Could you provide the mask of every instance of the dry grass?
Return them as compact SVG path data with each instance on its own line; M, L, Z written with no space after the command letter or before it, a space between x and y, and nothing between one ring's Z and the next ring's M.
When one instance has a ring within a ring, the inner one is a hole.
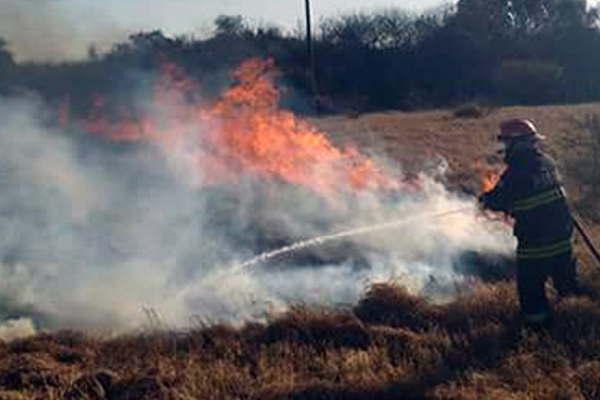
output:
M444 157L449 163L448 181L454 188L462 188L470 192L478 192L480 188L479 175L479 163L495 165L500 161L494 153L494 142L500 121L508 118L523 117L532 119L547 138L546 147L552 156L557 159L565 176L569 192L577 199L585 190L576 170L567 167L571 159L580 157L588 152L589 134L585 130L586 120L589 115L600 114L600 103L573 106L515 107L499 108L479 118L458 118L453 115L454 110L409 113L397 112L366 114L352 120L342 117L332 117L317 119L313 121L325 131L330 133L335 142L342 145L348 143L358 144L361 149L385 156L394 163L401 165L408 173L417 172L429 164L436 155Z
M188 333L166 333L101 340L73 332L61 332L8 343L0 343L0 399L392 399L600 399L600 301L600 268L595 268L584 252L582 274L591 296L566 299L555 305L556 321L552 329L544 332L533 332L521 329L518 319L517 300L513 283L478 284L474 292L445 305L433 305L411 295L401 287L390 284L374 285L352 310L312 309L297 307L266 324L251 324L239 329L223 326L199 329ZM352 121L336 117L317 120L320 125L333 133L338 142L348 139L379 152L383 151L392 159L406 163L434 154L443 154L451 165L450 181L455 185L476 190L477 182L472 176L477 158L494 161L489 149L492 133L499 120L511 116L528 116L536 120L550 137L549 148L560 159L578 146L576 120L600 107L594 104L574 107L504 108L479 119L455 119L450 112L373 114ZM576 190L578 181L571 176L568 185ZM596 238L600 238L600 230L596 224L592 230Z
M375 398L488 399L571 398L596 399L600 390L600 301L585 297L568 299L558 304L555 328L543 333L528 332L519 327L514 289L510 283L479 286L474 294L443 306L430 305L408 294L403 288L392 285L375 285L352 311L296 308L268 324L252 324L238 330L222 326L178 335L167 333L99 341L73 332L62 332L4 344L0 352L0 398L137 399L370 399Z

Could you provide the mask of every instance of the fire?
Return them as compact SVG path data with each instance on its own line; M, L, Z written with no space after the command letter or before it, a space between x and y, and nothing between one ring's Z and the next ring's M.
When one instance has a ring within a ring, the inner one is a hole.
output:
M486 193L491 191L496 185L500 179L500 175L495 171L486 171L482 177L482 181L481 186L483 192Z
M279 107L280 94L274 82L277 71L272 60L251 59L241 64L232 75L236 83L222 94L217 101L209 104L201 101L199 83L187 77L177 65L168 63L162 67L147 111L135 117L127 115L115 121L105 116L105 101L100 98L94 100L94 110L85 122L86 130L112 140L152 143L185 161L185 168L194 168L201 174L196 184L205 185L236 182L246 175L260 176L306 187L326 196L345 190L394 190L398 184L379 169L373 160L360 154L355 148L338 149L332 144L324 133L308 122Z
M475 164L475 172L479 175L480 179L481 189L484 193L490 192L496 185L499 181L501 176L501 171L497 168L492 168L488 165L480 160L477 160Z

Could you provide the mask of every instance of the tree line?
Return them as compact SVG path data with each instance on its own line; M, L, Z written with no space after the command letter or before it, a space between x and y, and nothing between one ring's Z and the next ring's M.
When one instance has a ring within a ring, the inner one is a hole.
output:
M509 104L571 103L600 100L600 17L597 9L588 7L585 0L460 0L455 5L419 15L395 9L331 17L320 22L314 43L317 60L318 95L325 110L416 109L453 106L469 101ZM95 93L114 99L115 106L127 105L138 87L141 78L149 77L165 60L179 63L191 77L199 80L208 95L219 93L229 83L227 71L248 57L272 57L280 69L283 83L294 88L284 98L286 106L302 111L311 111L313 95L308 69L309 61L302 32L284 33L275 27L250 25L240 16L220 16L215 21L214 35L206 38L167 37L161 31L143 32L130 36L128 41L114 45L110 51L100 54L91 46L87 60L59 63L15 63L5 41L0 39L0 94L34 91L50 101L58 102L68 97L73 112L85 112L91 107Z

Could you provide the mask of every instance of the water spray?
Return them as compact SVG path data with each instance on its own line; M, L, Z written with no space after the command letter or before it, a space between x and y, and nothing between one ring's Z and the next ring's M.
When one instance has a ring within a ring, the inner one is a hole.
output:
M266 262L279 256L288 254L311 247L322 245L326 243L346 238L368 234L395 228L402 226L415 220L428 219L439 219L473 210L472 206L439 213L429 213L416 215L399 219L389 222L362 227L352 229L332 234L320 236L314 238L303 240L281 248L263 253L242 263L235 265L233 269L244 269Z

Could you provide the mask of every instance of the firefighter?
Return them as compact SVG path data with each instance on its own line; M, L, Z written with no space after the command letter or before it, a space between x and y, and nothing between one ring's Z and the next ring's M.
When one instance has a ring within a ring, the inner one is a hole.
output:
M560 297L578 293L575 258L572 249L573 222L563 189L560 184L554 162L540 150L540 142L545 139L537 130L531 121L524 119L510 119L500 124L500 133L497 138L503 147L504 160L507 167L496 186L490 191L480 196L480 202L483 208L509 214L514 220L514 234L518 240L517 253L517 285L522 317L526 325L547 326L551 320L551 311L545 291L545 283L550 276Z

